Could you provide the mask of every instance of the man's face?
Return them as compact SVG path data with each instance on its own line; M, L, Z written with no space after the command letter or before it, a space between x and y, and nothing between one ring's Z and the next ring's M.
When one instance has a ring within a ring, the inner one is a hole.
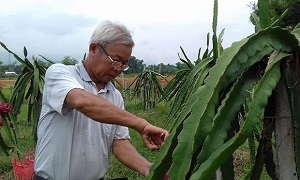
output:
M100 82L105 83L110 81L117 77L119 74L123 72L123 68L127 65L128 65L130 57L132 52L132 48L122 44L109 44L105 47L101 47L101 45L97 44L92 44L90 45L89 56L89 68L87 68L89 74L94 82L96 83Z

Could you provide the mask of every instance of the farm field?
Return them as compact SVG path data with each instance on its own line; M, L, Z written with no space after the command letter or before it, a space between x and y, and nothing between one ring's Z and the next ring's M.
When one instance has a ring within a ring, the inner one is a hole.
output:
M13 79L0 79L0 89L4 88L13 87L15 82L15 80Z
M169 112L170 108L170 102L163 101L154 108L149 111L145 112L141 103L139 99L127 100L125 98L125 106L128 111L141 117L147 120L151 123L158 126L162 127L164 119L166 118ZM121 164L111 155L111 165L109 170L106 176L106 179L118 178L123 177L127 177L131 180L144 180L145 178L139 175L135 172L127 168ZM240 175L238 177L242 179L249 170L250 166L250 156L246 145L244 147L238 150L234 154L235 173ZM20 148L22 152L33 151L34 143L33 138L31 132L31 127L25 124L19 126L21 135L20 140ZM0 152L0 179L6 180L10 180L15 179L14 176L12 167L13 153L9 158ZM139 134L137 132L130 130L131 141L140 153L150 161L154 162L156 158L157 152L150 152L143 144ZM0 80L1 89L6 89L14 86L15 80ZM130 85L135 78L136 77L126 78L122 79L118 77L116 80L120 83L121 82L125 83L126 87ZM168 85L167 84L166 80L160 79L162 86ZM264 173L262 179L268 179ZM172 80L169 77L168 80Z
M125 78L117 77L115 80L119 83L117 84L116 85L119 89L120 85L119 84L120 84L125 88L129 87L131 83L135 80L136 76L132 76L134 77L127 77ZM0 79L0 89L4 88L13 87L16 80L12 79ZM172 80L173 77L171 76L167 77L166 76L166 80L160 77L158 78L161 85L164 87L168 84L168 82Z
M126 101L126 109L131 112L146 119L153 124L158 126L162 126L163 119L167 116L169 108L165 102L161 105L154 109L149 112L144 112L139 100ZM20 136L19 142L19 146L23 156L29 151L33 151L34 147L34 141L31 132L31 127L25 123L25 121L18 126ZM136 173L120 164L112 155L111 160L112 165L107 175L108 178L127 177L131 179L144 179ZM10 180L14 178L12 163L14 156L12 153L10 157L6 157L0 150L0 179ZM144 146L138 133L131 131L131 140L133 144L137 147L138 151L145 156L149 160L153 161L156 154L147 150ZM0 79L0 89L4 92L11 92L15 82L15 80L9 79ZM133 81L136 77L124 78L122 79L119 77L115 80L121 82L126 85L123 87L128 87ZM168 83L164 80L160 79L164 87ZM116 83L117 88L121 88Z
M117 88L120 88L120 83L123 87L124 88L128 88L135 79L137 77L135 76L131 77L128 77L124 78L118 77L115 79L118 83L116 85ZM158 79L162 87L165 87L168 83L169 82L172 80L173 76L169 76L167 77L165 78L167 79L164 79L160 77L158 77Z

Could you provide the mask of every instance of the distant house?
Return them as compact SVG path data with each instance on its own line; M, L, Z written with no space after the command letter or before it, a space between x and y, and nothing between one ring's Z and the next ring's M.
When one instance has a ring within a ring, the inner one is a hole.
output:
M5 75L9 76L13 76L17 75L16 72L5 72Z

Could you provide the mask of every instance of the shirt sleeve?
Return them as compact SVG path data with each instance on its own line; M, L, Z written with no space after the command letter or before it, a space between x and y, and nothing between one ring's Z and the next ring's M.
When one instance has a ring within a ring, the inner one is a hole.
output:
M127 127L123 126L118 126L115 134L114 139L130 139L129 133L129 129Z
M48 68L45 77L45 84L44 89L45 87L44 95L47 97L43 100L46 100L49 106L54 110L63 115L63 110L64 103L67 93L71 90L76 88L83 89L84 89L82 85L80 84L76 78L76 72L75 68L72 69L71 67L61 64L54 64Z

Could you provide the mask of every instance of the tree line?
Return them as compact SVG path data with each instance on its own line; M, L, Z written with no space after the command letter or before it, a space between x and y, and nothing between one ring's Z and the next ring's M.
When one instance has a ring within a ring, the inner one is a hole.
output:
M163 63L150 65L146 65L143 60L139 59L134 56L131 56L129 63L129 69L123 73L128 75L131 74L139 74L143 72L145 70L151 70L157 72L163 76L167 76L171 75L175 73L178 67L180 67L184 66L184 63L179 62L174 65L170 64L165 64ZM15 62L8 64L4 64L0 59L0 78L4 78L11 77L13 78L18 76L17 75L21 73L25 65ZM70 56L64 56L62 60L58 63L62 63L66 65L73 65L79 62L78 61L78 60ZM45 66L43 67L48 67L52 64L51 63L43 60L44 59L39 59L38 61L40 65ZM5 72L16 72L9 74L5 74Z

